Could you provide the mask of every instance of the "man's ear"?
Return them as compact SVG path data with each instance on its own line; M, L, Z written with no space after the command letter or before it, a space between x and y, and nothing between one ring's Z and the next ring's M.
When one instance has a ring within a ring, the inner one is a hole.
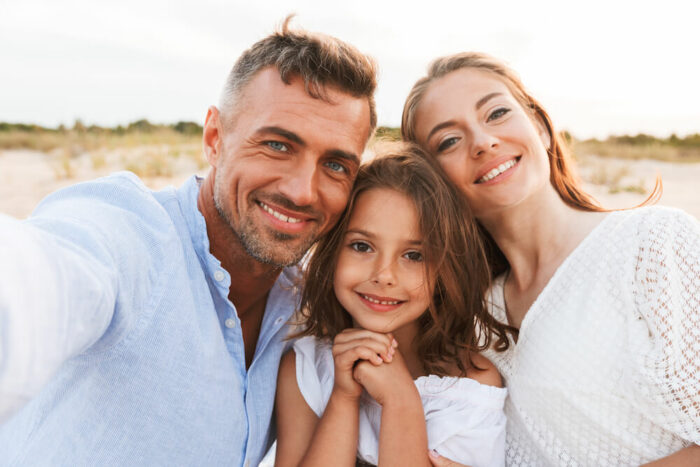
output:
M203 148L204 154L210 165L214 167L219 159L221 150L221 138L223 134L220 118L220 113L217 107L212 105L208 109L203 130Z

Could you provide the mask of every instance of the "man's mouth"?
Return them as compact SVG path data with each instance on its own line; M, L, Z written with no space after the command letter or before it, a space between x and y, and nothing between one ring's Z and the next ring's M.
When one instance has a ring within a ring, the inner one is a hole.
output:
M265 211L276 218L283 222L292 223L292 224L297 223L303 222L303 219L292 217L284 214L272 208L268 205L261 201L257 201L257 204Z
M520 161L520 156L509 160L500 164L489 171L480 178L476 180L475 184L485 183L493 179L507 171L516 165Z

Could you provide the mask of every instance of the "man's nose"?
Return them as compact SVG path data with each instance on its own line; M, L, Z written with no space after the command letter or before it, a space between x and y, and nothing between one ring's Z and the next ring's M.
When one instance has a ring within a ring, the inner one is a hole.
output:
M282 180L279 186L280 193L288 199L298 206L310 206L317 202L318 198L318 189L319 177L318 168L316 162L299 160L290 167L283 168L287 172L282 175Z

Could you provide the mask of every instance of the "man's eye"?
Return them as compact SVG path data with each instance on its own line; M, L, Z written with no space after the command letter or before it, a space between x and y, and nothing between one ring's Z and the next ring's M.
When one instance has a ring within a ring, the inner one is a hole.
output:
M503 107L502 107L495 110L488 116L487 121L490 121L498 119L510 112L510 109Z
M273 150L282 152L286 152L288 151L288 147L284 144L280 142L276 141L267 141L266 143L268 147L272 148Z
M335 172L342 173L347 173L347 168L343 165L336 161L331 161L326 163L326 166L330 169Z
M404 256L405 257L411 261L419 262L423 262L423 258L422 253L421 253L417 251L412 251L405 253Z
M357 241L351 243L350 246L352 249L358 252L368 252L372 249L370 247L367 243L363 242Z
M458 139L457 137L450 137L441 142L438 147L438 152L442 152L446 150L452 146L457 143Z

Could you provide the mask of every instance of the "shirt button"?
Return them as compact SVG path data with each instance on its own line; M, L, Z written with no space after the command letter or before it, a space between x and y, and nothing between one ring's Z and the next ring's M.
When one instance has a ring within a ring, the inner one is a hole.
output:
M230 329L235 328L236 324L235 320L231 318L225 320L225 326Z
M245 463L245 467L250 467L250 462L248 459Z
M223 281L225 276L224 272L220 270L216 270L218 271L215 271L214 276L215 280L219 282Z
M280 317L275 320L275 324L279 324L283 322L283 318L281 317Z

